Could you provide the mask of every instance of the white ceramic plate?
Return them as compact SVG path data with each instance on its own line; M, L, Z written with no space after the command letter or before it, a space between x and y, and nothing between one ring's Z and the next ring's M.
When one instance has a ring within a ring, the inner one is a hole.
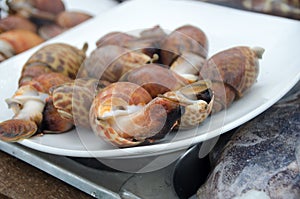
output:
M151 27L158 24L164 29L173 30L181 25L190 24L200 27L206 32L210 44L209 55L236 45L261 46L266 50L260 63L261 68L257 83L251 89L243 98L236 102L227 110L207 119L199 128L170 135L165 140L153 145L136 147L124 149L118 149L104 143L90 132L74 131L57 135L46 135L39 137L34 137L21 141L20 144L41 151L58 155L86 157L99 157L117 159L127 159L135 157L145 157L170 153L185 149L193 143L201 142L217 136L234 128L253 118L264 111L278 100L300 79L300 59L299 55L300 49L300 22L282 18L236 10L195 1L171 1L167 0L145 1L138 0L126 2L73 29L46 43L61 42L69 43L80 47L84 42L88 42L90 47L88 53L95 48L95 42L103 35L112 31L129 31ZM0 122L9 119L12 115L11 110L7 109L4 99L10 97L16 89L22 66L28 58L38 47L37 47L0 64Z

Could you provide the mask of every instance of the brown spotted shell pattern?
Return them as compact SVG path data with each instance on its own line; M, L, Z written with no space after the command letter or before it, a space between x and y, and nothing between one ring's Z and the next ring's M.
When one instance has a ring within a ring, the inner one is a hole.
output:
M207 57L208 47L208 40L206 34L199 28L195 26L191 25L185 25L176 29L171 33L162 41L161 48L162 49L161 56L161 60L163 64L170 66L175 59L179 56L185 53L190 52L188 53L193 53L202 57L205 58Z
M71 82L60 85L51 89L51 93L53 100L54 107L55 107L62 117L68 120L77 126L81 126L86 128L90 128L89 117L89 111L93 100L96 94L102 89L110 84L109 82L90 78L79 78Z
M157 96L159 94L163 94L168 91L173 90L177 90L182 87L189 84L189 81L179 75L168 68L164 67L159 66L161 65L155 64L144 64L146 65L141 65L140 67L133 69L124 74L119 80L120 81L126 81L134 83L141 86L148 91L153 98Z
M163 97L157 97L153 99L147 91L138 85L128 82L117 82L110 85L99 92L92 104L90 111L90 118L91 126L94 132L105 140L119 147L125 147L134 146L146 142L152 142L157 139L160 139L166 135L172 128L181 115L181 107L178 101L173 100Z
M222 51L217 53L208 59L203 66L200 72L199 79L208 79L212 81L212 87L216 96L216 102L213 109L213 112L217 112L229 106L234 100L239 98L243 96L247 91L257 80L258 75L259 71L259 64L258 60L262 58L262 54L264 53L264 49L260 47L256 47L252 48L245 46L237 46Z
M224 51L206 60L208 44L205 34L199 29L190 25L187 25L176 29L180 34L172 33L164 38L160 45L174 54L162 52L159 64L164 59L170 62L166 67L155 63L132 62L131 56L119 52L126 52L124 45L141 39L117 32L106 35L97 42L98 47L86 61L85 66L88 70L88 76L95 75L114 83L106 88L100 90L93 101L90 111L90 120L93 131L99 136L120 147L133 146L158 139L174 128L188 129L193 128L203 122L212 112L217 112L227 107L236 99L242 96L256 81L258 73L258 61L263 52L263 48L236 47ZM164 133L154 130L158 127L151 126L151 134L148 130L138 131L132 123L133 118L144 118L137 120L141 123L136 123L143 127L147 126L141 125L146 121L152 123L145 118L147 114L146 109L163 101L166 107L171 104L175 106L177 120L168 120L168 130L164 127ZM148 92L153 99L142 106L136 104L124 103L124 97L131 94L126 87L133 84L140 86ZM114 35L119 40L125 41L122 46L113 42ZM180 38L185 38L185 42L180 43ZM60 106L62 113L64 107ZM187 40L192 38L193 42ZM132 84L123 84L127 82ZM117 95L115 90L119 91Z
M19 83L19 88L12 97L7 99L6 101L9 107L13 110L15 114L12 119L0 123L0 139L6 141L18 141L32 136L41 130L44 132L59 133L64 132L72 128L73 124L64 119L58 114L56 109L53 107L52 98L48 98L49 94L51 88L62 84L71 81L71 78L75 78L78 70L85 57L85 51L87 46L84 46L83 50L78 49L70 45L62 43L58 43L45 46L40 49L30 57L28 61L24 65Z
M200 124L209 116L212 110L213 105L214 101L214 95L211 89L211 81L201 81L201 80L185 86L175 91L171 91L167 92L162 96L164 96L170 99L175 99L179 101L185 109L185 110L180 119L176 125L177 128L184 129L189 129L197 127Z
M94 50L88 58L84 62L82 70L78 74L79 77L85 77L96 78L107 81L112 82L117 82L121 76L131 69L137 68L142 65L146 63L151 61L150 57L142 53L129 50L120 46L112 45L104 45L106 46L101 46Z
M112 33L97 41L97 47L86 60L85 54L86 46L81 50L62 43L45 46L29 58L23 68L21 77L19 81L20 88L28 88L19 92L23 98L24 93L29 96L27 101L33 99L30 95L34 93L34 104L38 104L39 108L35 114L39 115L43 106L47 104L45 113L56 118L58 114L71 124L87 127L91 127L96 135L119 147L128 147L146 143L151 143L162 138L174 128L190 129L200 124L211 114L229 106L233 100L240 98L255 83L259 71L258 60L263 54L263 48L251 48L243 46L228 49L214 55L207 60L208 40L203 31L195 26L185 25L177 29L167 36L158 26L146 31L139 37L131 37L125 34ZM42 75L54 72L72 79L79 78L75 80L64 82L42 89L43 80L35 81ZM0 133L5 141L8 135L16 139L30 136L36 132L36 128L29 132L14 132L7 135L7 128L20 123L13 120L0 124ZM134 51L128 49L136 49L136 44L141 44L146 48L155 44L156 50L150 51L142 49ZM34 123L38 126L45 124L52 128L51 119L36 122L29 119L30 124ZM115 36L124 41L123 45L105 39ZM51 97L46 100L38 93L50 93ZM158 33L157 37L149 37L150 32ZM11 101L14 106L18 104L14 96ZM159 58L154 58L153 52L159 54ZM58 127L64 131L69 127ZM29 121L21 117L21 121ZM83 68L79 69L84 60ZM53 126L54 132L58 132Z
M61 73L75 80L75 78L80 67L86 56L85 52L87 49L87 44L84 44L83 49L78 49L70 45L63 43L57 43L51 44L45 46L40 49L30 57L23 67L20 79L19 80L20 87L25 81L29 81L33 78L47 72L51 71Z

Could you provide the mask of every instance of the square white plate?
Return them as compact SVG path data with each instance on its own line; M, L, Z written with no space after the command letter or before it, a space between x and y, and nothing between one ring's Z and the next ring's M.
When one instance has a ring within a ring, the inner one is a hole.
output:
M64 42L81 47L85 41L89 43L88 55L95 47L95 42L106 33L113 31L129 32L149 28L155 25L159 25L163 28L171 31L182 25L191 24L201 28L209 38L209 56L217 52L237 45L258 46L265 48L265 52L260 63L261 68L257 83L251 89L243 98L237 101L228 109L210 117L198 128L170 135L163 141L153 145L136 147L124 149L119 149L103 142L92 133L74 130L67 133L56 135L45 135L24 140L18 143L40 151L54 154L68 156L113 158L117 159L139 157L144 157L174 152L185 149L194 143L201 142L217 136L234 128L251 119L267 109L284 95L300 79L300 22L294 20L237 10L195 1L182 1L160 0L151 1L143 0L136 0L126 2L102 14L43 44L58 42ZM11 97L17 88L17 82L23 65L26 61L40 46L39 46L0 64L0 122L12 118L12 113L4 102L6 98Z

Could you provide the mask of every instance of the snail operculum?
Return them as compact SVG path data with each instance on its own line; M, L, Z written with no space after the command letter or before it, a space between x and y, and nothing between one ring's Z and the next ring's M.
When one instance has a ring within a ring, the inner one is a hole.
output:
M194 83L188 85L176 91L171 91L164 94L163 96L171 99L176 100L185 108L185 112L181 117L177 124L177 128L184 129L194 128L204 121L208 117L211 112L214 101L214 95L211 89L211 83L209 80L203 81L205 80L201 80Z

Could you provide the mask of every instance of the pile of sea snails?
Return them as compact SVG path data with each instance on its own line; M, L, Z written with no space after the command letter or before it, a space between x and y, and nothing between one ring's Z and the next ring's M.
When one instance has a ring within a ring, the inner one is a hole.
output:
M6 4L7 8L1 8L5 15L5 17L0 19L0 62L1 62L13 56L29 49L49 39L54 37L71 28L93 17L90 14L79 11L66 10L65 5L62 0L6 0Z
M96 48L86 57L87 44L80 49L64 43L55 43L44 46L31 56L23 67L18 89L12 97L5 101L15 114L12 119L0 123L0 138L5 141L12 142L28 138L36 134L45 133L60 133L68 131L75 126L88 128L101 138L118 147L128 147L152 143L163 138L176 129L188 129L195 128L210 115L229 107L232 102L242 97L247 90L255 83L258 75L259 67L258 59L262 57L264 49L260 47L251 48L246 46L238 46L227 49L208 57L208 39L204 32L199 28L192 25L184 25L167 34L159 25L142 31L138 37L122 32L111 32L101 37L96 43Z

